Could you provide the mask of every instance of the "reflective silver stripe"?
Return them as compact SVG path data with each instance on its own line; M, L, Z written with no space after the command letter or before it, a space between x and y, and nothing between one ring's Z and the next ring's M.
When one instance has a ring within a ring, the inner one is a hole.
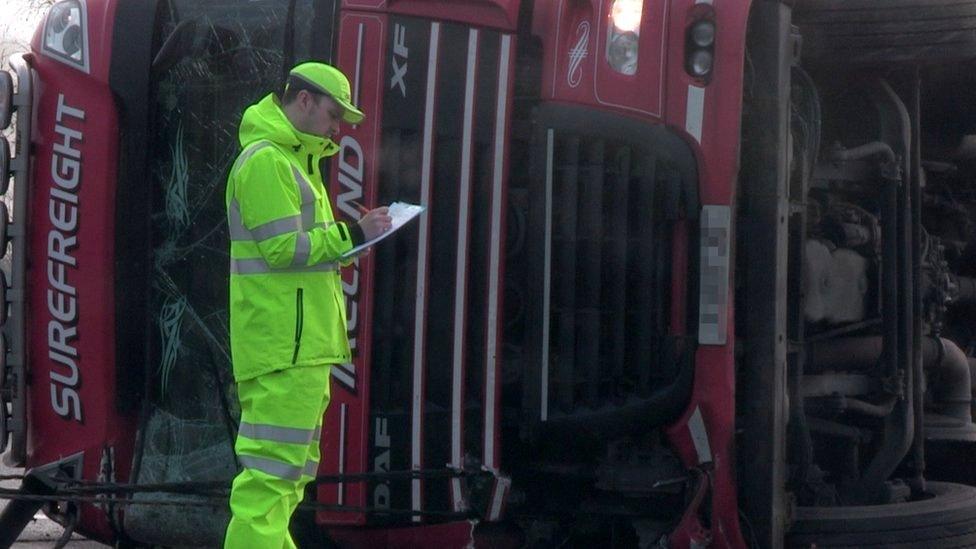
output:
M253 274L282 273L317 272L325 272L337 270L337 263L324 263L310 266L298 267L293 266L284 268L272 269L263 258L237 259L231 258L230 271L233 274L238 274L242 275Z
M308 460L306 463L303 473L305 476L309 476L313 477L317 476L318 467L319 463Z
M275 460L242 454L238 456L241 464L244 468L260 471L272 476L289 480L299 480L304 470L302 466L296 466ZM305 467L307 470L307 463Z
M231 173L232 178L236 174L242 164L248 160L252 156L260 150L274 145L269 141L258 141L249 146L239 155L232 168Z
M302 204L315 203L315 198L314 193L310 185L301 173L299 169L292 164L294 178L299 189L302 200L301 199Z
M279 219L261 225L249 230L255 241L262 241L273 237L296 232L301 230L299 216L293 216Z
M250 241L252 238L250 233L243 224L240 208L236 198L231 200L228 210L228 220L229 232L231 241Z
M302 229L309 230L315 226L315 206L314 202L309 204L306 204L301 207L301 219Z
M292 267L298 267L305 266L309 258L311 245L308 234L304 232L299 232L297 236L295 247L295 251L292 263Z
M322 426L321 424L317 426L313 435L313 440L316 441L320 441L321 435Z
M295 165L293 165L293 174L301 196L301 211L302 227L307 230L311 228L315 222L315 196L311 186Z
M302 219L298 215L275 220L261 225L249 231L243 223L239 206L236 199L232 199L228 212L228 222L231 241L253 241L258 242L278 236L301 231L300 223Z
M319 432L319 428L311 429L303 429L286 427L264 424L256 424L241 422L238 432L239 436L244 436L251 439L285 443L302 444L307 444L313 440Z

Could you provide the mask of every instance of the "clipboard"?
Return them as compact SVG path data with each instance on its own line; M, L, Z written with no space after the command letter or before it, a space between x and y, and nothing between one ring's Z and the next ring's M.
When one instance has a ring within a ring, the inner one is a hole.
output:
M342 254L339 259L344 260L351 259L366 249L393 234L419 215L427 209L424 206L397 201L390 204L389 209L389 214L393 220L390 229L382 233L378 236L357 246Z

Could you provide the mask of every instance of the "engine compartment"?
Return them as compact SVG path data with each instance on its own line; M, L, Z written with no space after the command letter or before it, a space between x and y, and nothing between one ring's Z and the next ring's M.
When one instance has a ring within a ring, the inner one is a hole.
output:
M791 222L790 227L789 277L796 292L789 294L789 413L788 440L789 486L800 505L818 506L889 504L924 497L926 479L959 479L947 449L976 441L972 410L976 342L973 329L974 282L976 175L968 135L957 132L961 121L947 122L944 105L964 100L958 87L941 84L946 72L938 67L878 68L809 63L809 73L798 65L792 69L789 158Z

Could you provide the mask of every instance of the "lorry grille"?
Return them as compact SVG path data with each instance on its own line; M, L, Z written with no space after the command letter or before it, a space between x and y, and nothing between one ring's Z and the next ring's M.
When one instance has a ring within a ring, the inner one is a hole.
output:
M669 307L668 291L670 280L670 229L661 207L666 198L661 185L656 184L657 166L654 157L645 157L624 143L576 136L558 136L551 132L552 169L547 200L547 230L550 240L542 251L546 260L539 277L550 282L542 297L544 331L542 340L543 368L548 368L548 414L570 413L580 407L595 408L635 395L645 395L674 376L674 364L659 360Z
M672 299L674 253L690 249L696 234L675 240L677 223L683 222L693 234L697 222L681 220L697 216L697 184L686 146L671 139L661 129L579 109L549 106L541 108L533 146L532 173L527 181L529 212L526 257L526 335L523 343L525 364L522 404L525 423L546 430L568 427L567 433L591 432L602 439L632 429L644 429L672 418L686 401L691 347L682 342L687 327L671 325L693 316L687 296L696 294L692 279L677 287L687 289L687 295ZM674 302L684 309L672 316Z

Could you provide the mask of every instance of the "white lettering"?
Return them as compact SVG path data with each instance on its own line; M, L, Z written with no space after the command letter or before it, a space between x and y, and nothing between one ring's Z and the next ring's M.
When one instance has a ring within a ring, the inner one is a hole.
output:
M80 177L80 161L56 154L52 156L52 177L57 185L66 190L72 190L76 188L79 182ZM54 146L57 152L58 144Z
M70 377L64 376L53 370L52 369L51 376L52 379L66 385L75 386L77 383L79 378L77 365L74 359L57 353L50 352L48 357L67 367L70 371Z
M50 352L56 350L68 356L77 356L77 350L71 345L69 340L77 338L77 328L73 326L66 326L58 321L53 320L48 323L48 343Z
M355 221L361 219L361 214L355 204L363 195L363 179L365 171L365 160L361 146L354 137L346 135L340 140L339 167L338 180L340 184L340 192L337 198L337 208L349 218ZM347 330L350 348L354 352L357 348L358 311L359 273L360 265L357 258L352 267L352 282L342 281L343 291L346 298L347 320ZM356 369L353 362L332 368L332 375L339 385L353 393L356 389Z
M60 393L57 386L53 383L50 385L52 407L59 416L66 418L70 416L81 423L81 404L79 395L75 389L67 387L61 387ZM61 399L57 398L60 394ZM69 412L69 404L70 406L70 415Z
M388 434L388 423L386 418L377 418L375 424L375 433L374 442L376 447L384 449L382 452L378 453L374 461L374 472L390 472L390 454L391 438ZM374 490L373 497L375 507L390 508L390 488L388 482L378 483Z
M362 197L362 183L365 170L362 147L355 138L347 135L342 137L340 144L339 165L339 181L341 188L346 189L340 192L337 201L337 208L353 220L358 220L362 217L358 209L353 203Z
M63 115L66 114L81 121L85 120L85 114L84 110L77 108L68 106L65 102L64 94L59 93L56 114L56 121L60 124L63 120Z
M68 254L71 248L76 247L77 241L77 236L66 236L62 233L57 231L50 231L48 238L48 243L49 259L63 263L72 266L76 266L76 258ZM57 222L52 218L52 224L58 225Z
M57 292L49 288L47 292L48 308L49 312L58 320L65 323L73 322L76 318L75 298L62 292Z
M77 267L78 228L80 215L77 192L81 183L83 131L69 126L69 122L85 121L85 113L83 109L68 105L63 94L59 94L54 132L61 139L55 138L51 160L51 184L48 212L52 229L48 232L47 267L47 309L52 318L48 323L48 356L52 361L50 375L51 406L60 417L82 421L82 404L77 388L81 382L77 348L72 341L79 339L78 322L79 314L76 288L69 281L69 267Z
M52 223L58 230L66 232L75 230L77 223L77 208L71 205L53 199L49 201L49 216Z
M404 25L396 24L394 30L394 40L392 64L393 72L390 87L391 90L398 87L403 97L407 96L405 81L408 65L407 61L408 57L408 48L406 47L405 30Z

